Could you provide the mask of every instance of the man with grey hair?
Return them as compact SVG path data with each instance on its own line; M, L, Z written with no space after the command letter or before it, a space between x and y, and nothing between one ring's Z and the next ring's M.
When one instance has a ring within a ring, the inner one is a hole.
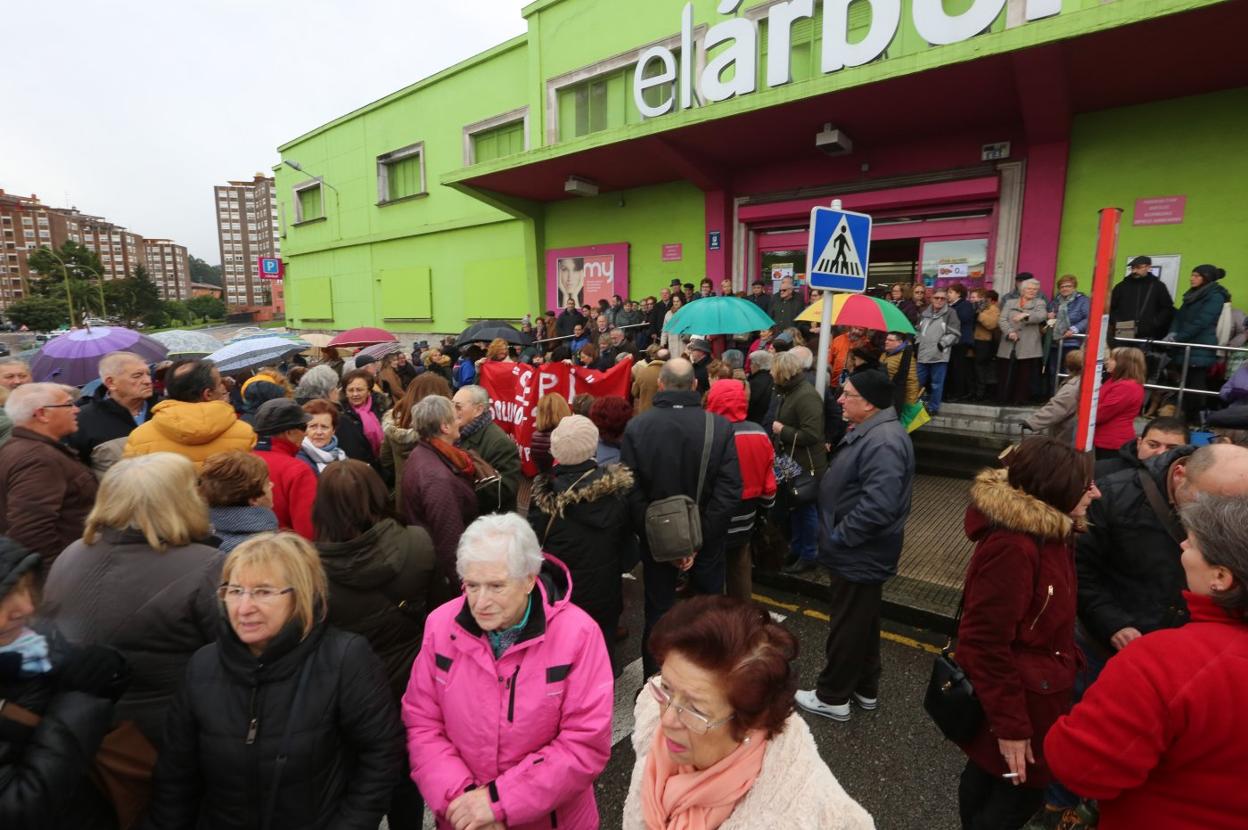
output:
M652 408L629 421L621 443L621 462L634 472L636 485L629 498L633 522L641 542L645 593L645 627L643 635L643 664L646 678L659 668L645 645L657 620L674 604L679 571L689 570L691 587L696 593L723 594L725 587L724 543L730 519L740 502L742 483L731 423L723 416L706 412L701 405L703 391L697 388L693 366L687 359L677 358L662 364ZM692 558L678 563L658 562L650 555L645 524L646 508L653 502L680 495L696 500L700 509L703 546ZM710 451L706 454L704 479L700 482L705 438L710 429Z
M501 478L501 487L484 488L479 492L481 513L506 512L516 509L521 473L521 463L518 447L508 434L494 422L489 393L480 385L467 385L459 388L452 398L459 434L456 446L464 450L475 452L491 465Z
M29 366L25 361L15 358L0 359L0 386L10 391L23 384L30 383L32 378Z
M746 419L767 429L775 419L774 414L774 381L771 375L774 353L761 349L750 354L749 359L749 373L748 377L749 399Z
M135 428L146 421L152 404L153 386L147 363L138 355L128 351L116 351L105 355L99 362L100 385L81 411L78 418L78 430L65 441L78 453L83 463L91 465L93 451L101 444L128 437Z
M94 503L97 490L96 478L61 441L77 429L77 390L72 387L49 383L29 383L14 389L6 404L6 411L15 424L12 436L0 449L0 535L8 536L42 557L44 573L63 549L82 535L86 518Z
M319 364L308 369L301 379L294 392L295 399L302 404L314 399L320 398L336 402L338 388L340 379L333 367L327 364Z

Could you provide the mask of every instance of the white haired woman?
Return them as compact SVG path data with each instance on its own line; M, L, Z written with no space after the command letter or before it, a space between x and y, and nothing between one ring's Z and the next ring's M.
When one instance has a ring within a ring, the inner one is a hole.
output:
M288 533L263 534L236 547L225 561L221 579L216 642L199 650L190 661L182 687L167 715L164 747L157 764L150 824L163 830L222 830L242 827L376 830L389 804L402 759L402 732L382 665L364 638L326 625L328 585L316 548L296 534Z
M72 643L108 645L122 652L133 670L133 680L117 707L119 720L133 720L148 739L159 748L165 711L180 683L191 654L217 637L217 598L223 554L202 541L210 538L209 509L198 491L195 467L187 458L171 453L154 453L119 461L101 480L97 501L87 520L82 539L70 545L57 559L49 573L44 592L44 612Z
M1020 274L1019 296L1005 301L998 323L1002 336L998 350L998 393L1004 404L1025 405L1031 397L1033 384L1037 378L1044 352L1041 336L1049 318L1044 298L1039 295L1040 282L1027 274Z
M463 596L439 607L427 618L424 638L402 706L413 776L441 828L531 830L554 827L596 828L600 825L592 785L610 757L614 681L602 634L590 616L570 603L571 579L567 568L554 557L543 557L534 530L517 514L494 514L477 519L462 535L457 552L457 569L463 584Z

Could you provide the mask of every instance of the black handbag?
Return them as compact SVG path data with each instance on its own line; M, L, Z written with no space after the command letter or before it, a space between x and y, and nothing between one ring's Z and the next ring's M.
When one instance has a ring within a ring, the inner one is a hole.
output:
M965 671L955 660L953 646L956 635L951 635L935 660L924 700L925 710L946 738L955 743L966 743L974 737L981 727L985 716L983 708ZM955 633L962 615L964 598L959 603L954 622Z
M777 478L778 491L777 498L785 506L791 509L807 506L816 502L818 495L818 482L812 472L796 461L796 434L789 454L777 454L776 468L781 471Z

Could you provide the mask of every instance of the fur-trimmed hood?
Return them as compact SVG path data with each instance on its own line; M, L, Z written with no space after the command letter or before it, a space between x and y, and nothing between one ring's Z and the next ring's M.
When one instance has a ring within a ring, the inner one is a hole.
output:
M611 496L624 497L634 486L634 475L628 467L620 464L613 464L600 468L597 473L587 476L585 480L573 487L568 486L593 466L592 460L583 464L557 468L553 476L538 476L533 486L531 501L547 515L557 515L562 517L567 507L576 504L595 502Z
M967 536L975 541L996 527L1051 539L1065 539L1077 528L1073 518L1039 499L1008 484L1008 471L1004 469L986 469L977 476L970 490L971 504L980 517L967 513L966 526Z

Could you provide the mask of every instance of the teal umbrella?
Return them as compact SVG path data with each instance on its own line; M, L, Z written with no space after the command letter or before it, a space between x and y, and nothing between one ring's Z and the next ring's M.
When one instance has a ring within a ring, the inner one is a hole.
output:
M705 336L727 334L736 334L768 329L774 325L774 320L751 301L735 297L708 297L695 300L684 305L663 328L665 332Z

